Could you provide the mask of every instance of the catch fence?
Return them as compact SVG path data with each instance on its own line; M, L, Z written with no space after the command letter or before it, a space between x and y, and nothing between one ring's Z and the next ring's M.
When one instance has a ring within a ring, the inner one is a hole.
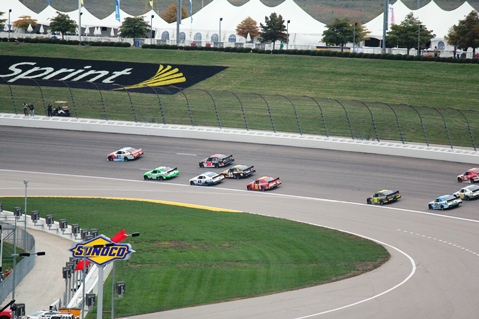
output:
M35 105L35 115L48 115L48 104L52 104L53 108L68 106L71 117L107 120L112 120L214 127L318 135L329 137L347 137L356 140L397 141L403 143L419 143L429 145L446 145L451 148L460 147L476 149L479 136L478 110L447 107L421 106L380 102L318 98L311 96L294 96L263 94L258 93L209 90L194 88L183 89L175 86L161 87L145 87L139 90L130 90L120 86L88 83L82 88L75 87L76 83L64 81L42 81L41 85L33 79L24 81L26 85L12 85L0 77L0 112L7 113L23 114L22 107L23 103L31 103Z

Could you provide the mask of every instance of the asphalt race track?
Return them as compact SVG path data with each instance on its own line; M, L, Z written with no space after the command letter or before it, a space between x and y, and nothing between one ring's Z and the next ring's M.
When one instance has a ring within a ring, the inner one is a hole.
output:
M461 207L450 211L428 211L427 203L438 196L456 191L463 185L456 182L456 175L475 165L426 160L288 147L155 137L8 127L0 126L0 191L3 196L24 196L23 178L29 180L28 195L84 195L155 199L221 207L284 218L342 230L381 242L393 256L383 267L369 273L335 283L268 296L133 317L138 319L169 318L382 318L476 318L479 311L479 277L476 270L479 262L478 222L479 201L464 202ZM189 179L207 170L198 167L198 161L216 152L233 154L238 164L254 165L257 170L256 177L267 175L282 177L283 185L272 192L247 192L245 184L254 177L243 180L228 180L216 187L195 187L187 185ZM399 202L381 207L365 205L366 197L383 188L400 190L403 197ZM142 147L145 152L144 158L131 162L106 162L106 154L124 146ZM177 166L182 174L173 180L161 182L141 180L144 172L160 165Z

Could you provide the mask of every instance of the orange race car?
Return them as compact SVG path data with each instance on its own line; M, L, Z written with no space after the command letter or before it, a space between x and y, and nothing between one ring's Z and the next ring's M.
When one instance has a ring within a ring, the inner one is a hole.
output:
M270 176L264 176L259 178L254 181L247 184L247 190L252 190L263 191L276 188L277 187L282 184L282 183L279 177L275 178Z

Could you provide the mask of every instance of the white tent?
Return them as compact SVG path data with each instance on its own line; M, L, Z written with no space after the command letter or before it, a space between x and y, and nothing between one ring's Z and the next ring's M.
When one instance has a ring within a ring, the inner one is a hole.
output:
M39 14L38 12L38 16L37 20L39 24L45 25L49 25L52 18L56 17L59 11L55 9L50 5L49 5L43 9Z
M11 29L14 30L13 23L18 20L22 16L29 16L33 19L39 20L37 13L31 10L18 0L11 0L7 1L3 0L0 0L0 12L5 12L1 19L6 19L5 24L5 28L8 29L8 25L9 23L8 19L10 15L10 24L12 25ZM11 10L11 12L8 11Z
M101 20L102 26L105 26L111 28L119 28L124 20L129 17L133 16L120 9L120 21L117 20L115 11L113 12L108 16Z

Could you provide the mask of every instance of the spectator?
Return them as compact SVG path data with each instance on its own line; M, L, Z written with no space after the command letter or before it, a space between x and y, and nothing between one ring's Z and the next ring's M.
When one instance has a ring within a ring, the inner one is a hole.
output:
M30 112L30 116L32 116L33 118L34 114L34 109L35 109L33 104L31 103L29 106Z
M52 116L52 105L50 104L48 104L47 109L47 116L50 117Z
M28 116L29 113L28 112L29 107L28 107L27 103L24 103L23 106L23 111L25 116Z

